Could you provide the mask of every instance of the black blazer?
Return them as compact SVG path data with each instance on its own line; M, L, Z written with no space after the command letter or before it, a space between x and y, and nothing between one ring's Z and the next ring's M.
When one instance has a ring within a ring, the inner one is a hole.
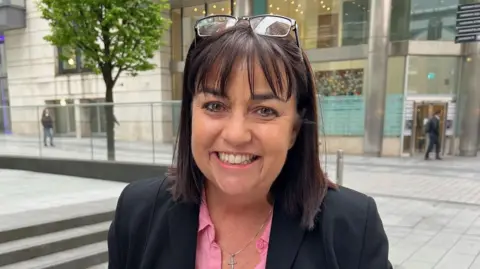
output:
M329 190L319 215L316 227L309 232L299 227L299 219L288 216L279 206L274 207L274 211L268 252L266 269L383 269L392 268L388 260L388 241L374 199L349 189L341 187L337 190ZM109 269L195 269L195 262L199 207L198 205L174 202L166 188L165 179L150 179L133 182L126 187L119 198L116 214L108 235L109 259Z
M440 133L440 120L435 116L434 116L430 118L427 123L427 133L434 136L438 137Z

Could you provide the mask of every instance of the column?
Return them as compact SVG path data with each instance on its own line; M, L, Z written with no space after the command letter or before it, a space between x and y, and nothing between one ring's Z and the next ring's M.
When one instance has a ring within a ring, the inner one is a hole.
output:
M77 140L82 138L83 128L84 127L82 124L83 122L87 120L87 119L84 118L83 113L82 114L84 108L82 107L81 106L81 101L78 99L76 99L75 98L73 106L74 104L75 123L75 131Z
M253 0L237 0L235 1L231 1L237 3L234 5L233 14L233 15L238 17L247 16L252 16L253 14Z
M387 73L388 59L389 37L391 9L391 0L370 0L369 36L368 43L368 60L365 78L364 96L365 98L365 117L364 154L372 156L381 156L383 144L384 118L386 99Z
M459 97L460 104L456 106L460 110L460 141L459 150L460 156L474 157L477 156L479 138L480 106L480 92L478 89L478 85L480 85L480 43L476 42L472 43L463 44L464 55L462 65L462 76Z

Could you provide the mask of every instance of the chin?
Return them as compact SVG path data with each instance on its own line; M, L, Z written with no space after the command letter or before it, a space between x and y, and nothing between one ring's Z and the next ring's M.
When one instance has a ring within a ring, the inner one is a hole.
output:
M219 180L215 180L215 184L218 189L226 195L233 196L239 196L248 195L252 193L256 188L256 184L250 181L252 179L224 176L215 178L222 178Z

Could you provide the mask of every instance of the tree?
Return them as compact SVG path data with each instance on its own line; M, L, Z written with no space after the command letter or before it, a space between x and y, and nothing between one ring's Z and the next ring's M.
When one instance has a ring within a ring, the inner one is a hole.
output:
M113 89L119 77L123 73L136 76L139 72L154 69L155 65L151 60L162 44L162 36L169 28L171 21L163 15L170 10L169 0L39 0L38 5L42 17L49 22L51 32L43 38L56 47L80 50L84 58L84 67L102 76L106 87L105 99L106 105L105 109L106 115L108 160L115 160L115 141L114 124L115 120L114 111ZM64 54L59 57L66 58ZM59 52L67 50L63 49Z

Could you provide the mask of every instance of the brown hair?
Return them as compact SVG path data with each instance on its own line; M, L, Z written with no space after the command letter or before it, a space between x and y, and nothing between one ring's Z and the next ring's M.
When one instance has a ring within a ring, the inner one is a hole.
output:
M319 157L317 101L313 74L309 63L304 52L298 47L294 39L290 36L285 38L262 36L256 35L248 24L237 23L237 25L213 36L194 40L190 48L185 62L183 94L179 128L174 157L176 161L176 167L173 171L172 194L175 199L181 201L199 203L201 198L204 181L204 177L194 161L191 150L192 122L192 102L195 95L205 89L209 72L216 69L217 82L223 94L231 71L237 59L245 59L248 66L250 87L253 94L254 65L257 61L261 67L268 82L274 93L278 96L289 98L294 94L297 104L297 110L302 122L295 143L288 153L286 161L278 177L272 185L270 193L277 206L281 206L289 214L300 218L302 226L306 228L314 228L315 218L320 209L328 187L336 187L333 183L328 180L321 168Z

